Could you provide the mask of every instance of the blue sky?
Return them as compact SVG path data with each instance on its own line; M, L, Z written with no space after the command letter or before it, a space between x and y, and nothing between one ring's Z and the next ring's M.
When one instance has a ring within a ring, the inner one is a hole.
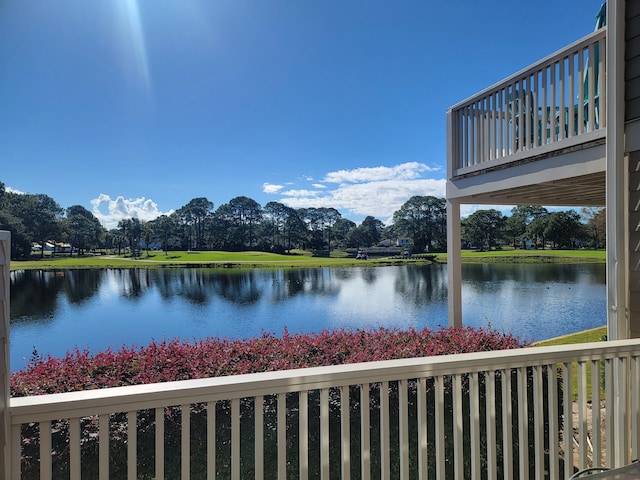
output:
M110 228L121 218L151 219L185 205L194 197L207 197L216 207L241 194L264 204L274 200L296 207L332 207L357 223L368 214L385 221L412 195L444 196L446 163L445 116L447 108L591 32L602 0L461 0L453 2L418 0L6 0L0 3L0 178L10 190L51 195L64 208L78 203L93 211Z

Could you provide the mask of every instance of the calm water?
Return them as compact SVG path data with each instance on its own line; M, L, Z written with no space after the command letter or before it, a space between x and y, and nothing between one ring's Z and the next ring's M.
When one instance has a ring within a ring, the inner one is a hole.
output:
M19 271L11 273L11 370L21 369L36 347L38 353L59 356L76 346L94 351L125 345L146 345L149 341L173 338L193 339L215 336L237 338L252 337L264 331L280 334L285 327L291 332L308 332L340 328L353 329L382 326L399 328L447 325L447 284L446 265L371 268L259 270L245 272L215 269L170 269L84 270L51 272ZM463 318L466 325L491 327L500 331L510 332L532 341L604 325L606 318L605 265L514 265L488 264L484 265L463 265Z

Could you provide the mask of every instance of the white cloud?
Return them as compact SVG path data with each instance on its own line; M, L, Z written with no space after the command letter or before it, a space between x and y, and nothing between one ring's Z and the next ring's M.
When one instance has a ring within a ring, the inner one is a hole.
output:
M8 186L6 186L4 190L8 193L20 194L21 195L26 194L26 192L21 191Z
M263 191L264 193L273 194L278 192L284 187L281 185L274 184L268 183L264 182L266 183L263 183Z
M325 176L324 181L330 183L354 183L369 182L389 180L408 180L420 178L422 173L428 172L438 171L419 162L408 162L406 163L390 167L381 166L375 167L365 167L349 170L341 170L329 173Z
M287 190L282 189L274 190L280 197L278 201L293 208L327 207L338 209L346 218L372 216L388 223L396 211L412 196L432 196L444 198L446 179L424 178L424 174L440 171L440 168L432 168L417 162L408 162L393 166L364 167L348 170L340 170L327 173L320 184L309 177L300 181L301 184L307 181L308 189L303 185L293 187Z
M115 228L120 220L133 218L137 218L142 221L150 221L162 215L168 215L173 213L173 209L167 212L161 212L154 201L143 197L134 199L125 199L122 195L113 199L108 195L102 193L96 198L91 200L93 214L100 220L107 229Z
M313 190L303 189L293 189L282 192L282 195L286 195L288 197L298 197L296 198L306 197L317 198L321 192Z
M282 198L281 202L293 208L326 207L335 208L346 216L349 214L361 216L370 215L382 220L390 218L409 198L416 195L444 198L446 181L442 179L420 179L416 180L392 180L346 185L342 185L336 189L325 192L312 192L314 195L301 195L302 190L295 192L299 195Z

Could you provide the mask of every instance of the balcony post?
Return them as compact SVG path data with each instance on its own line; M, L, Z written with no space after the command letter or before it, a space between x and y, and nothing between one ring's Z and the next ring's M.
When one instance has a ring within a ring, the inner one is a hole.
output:
M446 203L447 211L447 259L448 281L448 325L456 327L462 326L461 297L461 232L460 203L450 198L447 187ZM458 136L455 127L454 111L450 109L446 113L447 171L447 183L453 178L454 172L458 167L459 156L456 147Z
M448 282L448 322L449 326L456 327L462 326L461 277L461 231L460 204L449 199L447 201L447 260Z
M607 309L608 339L617 340L629 338L630 330L628 310L627 265L626 247L629 235L627 197L626 169L625 165L624 130L625 85L624 81L625 65L625 40L624 36L625 8L625 0L610 0L607 4L607 47L606 117L607 121L606 128L607 141L606 146L606 173L607 242L606 257L607 271Z
M9 342L9 296L10 280L9 276L10 266L10 232L0 230L0 449L2 453L2 461L0 469L0 480L11 480L10 464L11 456L10 452L11 442L11 427L9 407L10 385Z

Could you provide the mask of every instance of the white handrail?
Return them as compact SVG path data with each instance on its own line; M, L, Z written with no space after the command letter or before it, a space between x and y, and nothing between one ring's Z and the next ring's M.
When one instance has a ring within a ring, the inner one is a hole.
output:
M267 466L284 475L292 455L296 456L302 479L315 461L323 476L334 470L334 462L351 464L352 468L381 468L392 476L418 467L423 472L435 467L443 475L488 469L492 472L518 470L525 479L530 472L541 472L547 462L553 472L560 472L559 454L576 456L576 467L584 468L590 456L587 438L594 438L607 454L620 436L636 440L627 444L637 445L640 414L637 387L616 384L620 376L613 374L613 366L623 364L637 376L640 340L627 340L567 346L542 347L332 366L65 393L10 399L14 443L13 471L19 468L22 443L34 431L20 432L25 426L39 424L41 464L49 471L52 462L45 460L52 448L51 439L72 424L70 454L76 470L80 468L80 438L87 443L97 430L94 420L97 415L101 423L98 436L109 435L108 425L101 421L107 415L116 415L126 428L118 428L117 440L128 439L128 470L133 476L141 446L136 419L142 414L148 424L165 431L165 422L177 415L187 419L208 412L205 429L207 442L229 444L229 451L209 450L206 457L217 459L206 467L211 475L221 468L230 468L233 478L240 478L240 468L248 461L257 463L253 470L268 478ZM591 401L596 405L602 400L606 406L607 442L587 428L587 422L599 422L600 409L587 409ZM182 474L188 473L191 430L182 428ZM631 392L630 411L622 411L611 400L619 388ZM166 449L156 441L146 455L156 458L156 471L163 471ZM246 424L243 418L253 418L251 430L262 433L247 451ZM596 386L588 396L586 386L588 369L603 371L603 376L591 374ZM451 447L456 454L450 467L437 464ZM578 433L574 444L571 414L575 395ZM413 455L427 451L430 461L419 463ZM572 371L579 373L579 389L573 392ZM299 424L295 442L290 435L291 422ZM99 463L106 478L109 461L100 457ZM461 415L451 426L450 405ZM499 450L482 447L492 437ZM517 452L519 461L511 463L512 452ZM333 426L328 422L337 415L340 420ZM362 438L375 430L379 437ZM354 451L360 462L348 460ZM575 463L566 460L566 473ZM347 469L339 468L344 479L348 477ZM426 400L431 416L421 407ZM544 444L549 451L554 457L546 458ZM90 430L78 433L79 424ZM600 397L600 381L606 393ZM472 452L469 458L461 454L465 451ZM340 435L330 433L337 427ZM628 423L620 430L621 420ZM139 412L156 412L151 416Z
M541 155L554 150L604 137L606 122L605 108L606 76L606 28L602 28L555 53L455 105L448 110L449 139L451 152L452 171L459 174L497 163L509 162L534 155Z

